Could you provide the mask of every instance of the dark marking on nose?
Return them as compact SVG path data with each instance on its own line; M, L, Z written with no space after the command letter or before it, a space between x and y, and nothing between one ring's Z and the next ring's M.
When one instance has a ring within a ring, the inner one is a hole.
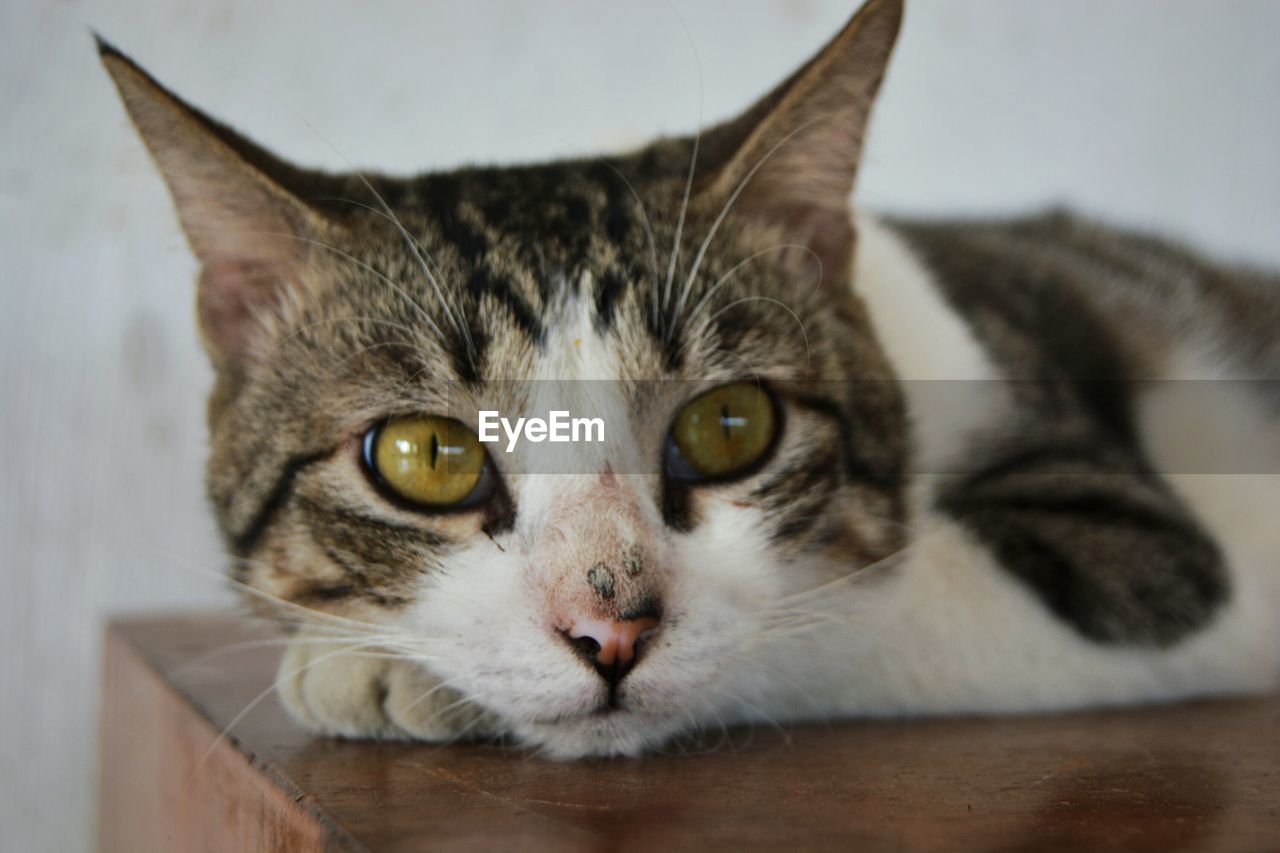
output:
M615 576L608 566L601 562L596 564L588 571L587 576L588 581L597 594L603 599L607 600L612 599L615 593Z
M643 568L642 555L639 549L631 549L625 556L623 562L623 567L629 577L635 577L639 575Z

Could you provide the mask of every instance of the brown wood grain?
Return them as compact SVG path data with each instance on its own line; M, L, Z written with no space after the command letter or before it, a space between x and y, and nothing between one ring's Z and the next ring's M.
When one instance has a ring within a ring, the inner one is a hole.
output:
M1174 706L1041 717L854 722L732 732L681 753L631 760L552 762L511 748L355 742L311 737L292 724L269 693L219 741L217 733L270 685L279 653L277 646L231 647L274 635L235 617L210 615L120 620L107 631L99 846L106 851L193 850L515 850L545 851L763 849L846 850L1280 850L1280 697L1197 702Z

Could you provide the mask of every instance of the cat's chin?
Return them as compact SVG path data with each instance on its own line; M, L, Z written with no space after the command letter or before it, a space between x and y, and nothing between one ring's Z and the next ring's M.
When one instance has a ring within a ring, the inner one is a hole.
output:
M565 760L598 757L635 757L652 750L677 733L679 728L678 720L656 717L631 710L617 709L540 722L531 722L516 726L515 736L522 743L537 750L549 758Z

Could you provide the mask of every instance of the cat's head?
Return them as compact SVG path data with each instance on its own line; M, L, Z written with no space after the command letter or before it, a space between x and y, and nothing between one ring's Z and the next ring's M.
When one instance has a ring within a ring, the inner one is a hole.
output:
M561 754L632 753L740 700L775 675L760 666L796 615L785 597L854 572L895 549L901 530L905 424L899 394L850 280L855 235L848 204L864 130L900 22L900 0L872 0L817 56L740 117L691 138L664 140L629 155L530 166L472 168L405 179L321 174L292 167L173 96L122 55L103 45L103 59L171 191L201 269L197 300L200 329L218 375L210 403L209 492L241 581L286 612L386 626L464 697L493 713L517 738ZM539 457L540 444L477 443L482 409L512 419L562 410L602 417L607 440Z

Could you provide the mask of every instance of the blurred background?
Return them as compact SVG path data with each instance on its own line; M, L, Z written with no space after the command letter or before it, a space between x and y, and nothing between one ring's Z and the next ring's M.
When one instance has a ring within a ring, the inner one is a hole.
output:
M98 30L184 96L303 165L409 172L475 162L526 160L634 146L655 133L684 132L742 109L815 51L851 15L856 0L671 0L670 4L590 0L326 4L214 0L170 2L4 2L0 16L0 566L0 844L10 850L74 850L92 844L100 633L107 614L161 608L226 606L232 600L217 578L224 562L203 498L203 399L211 380L192 325L194 267L163 188L96 59L89 30ZM1280 50L1280 3L1263 0L909 0L904 35L876 114L857 197L868 208L910 213L1008 213L1064 203L1109 219L1178 236L1219 257L1280 267Z

